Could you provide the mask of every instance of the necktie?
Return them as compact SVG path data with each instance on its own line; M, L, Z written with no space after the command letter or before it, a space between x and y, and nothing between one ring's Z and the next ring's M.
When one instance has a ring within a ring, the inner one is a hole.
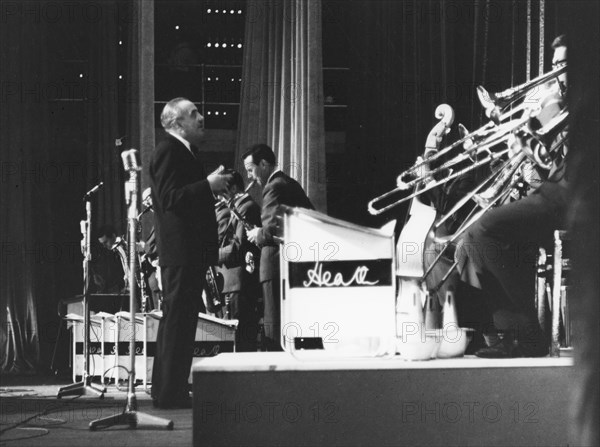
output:
M200 160L200 152L198 148L194 145L190 145L190 149L194 157L198 160Z

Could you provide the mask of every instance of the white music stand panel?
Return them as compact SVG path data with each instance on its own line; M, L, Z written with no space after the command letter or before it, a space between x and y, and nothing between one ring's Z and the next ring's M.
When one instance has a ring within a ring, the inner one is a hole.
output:
M389 344L394 342L396 333L395 322L395 251L393 233L394 221L382 229L367 228L329 217L316 211L294 208L287 208L284 215L284 235L281 250L281 275L282 303L281 307L282 345L286 351L296 354L321 353L343 356L377 356L387 352ZM323 344L323 349L304 348L305 352L299 353L303 342L308 339Z

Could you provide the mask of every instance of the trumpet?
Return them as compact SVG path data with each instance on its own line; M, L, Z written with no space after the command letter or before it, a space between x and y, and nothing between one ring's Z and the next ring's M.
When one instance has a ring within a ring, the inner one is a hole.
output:
M498 123L502 114L502 110L518 100L523 98L535 88L557 77L566 72L567 68L566 64L552 70L518 86L510 88L498 93L490 93L482 86L477 86L476 90L479 100L485 111L487 117ZM522 108L526 107L525 103L518 107Z

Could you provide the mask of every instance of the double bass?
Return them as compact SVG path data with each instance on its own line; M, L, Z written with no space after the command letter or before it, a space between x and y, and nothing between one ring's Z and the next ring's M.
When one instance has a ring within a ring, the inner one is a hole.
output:
M396 246L396 274L398 278L398 304L412 302L414 306L417 296L421 301L422 306L425 295L426 283L422 280L425 273L427 248L431 245L434 235L432 230L437 216L437 211L434 207L423 202L419 197L423 196L417 196L412 199L409 209L407 221L400 234ZM450 128L454 121L454 111L448 104L440 104L435 111L435 115L440 121L432 128L427 137L423 156L425 160L434 153L438 151L444 136L450 132ZM426 163L422 169L428 169ZM415 188L423 187L419 185Z

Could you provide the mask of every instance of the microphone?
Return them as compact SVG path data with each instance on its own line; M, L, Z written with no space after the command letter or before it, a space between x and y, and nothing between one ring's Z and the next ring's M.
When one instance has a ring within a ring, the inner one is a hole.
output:
M95 186L87 192L86 193L84 196L84 200L86 200L88 199L100 189L103 185L103 181L101 181Z
M138 163L137 159L137 155L138 151L135 149L129 149L121 153L121 157L123 162L124 169L127 171L141 171L141 168Z

